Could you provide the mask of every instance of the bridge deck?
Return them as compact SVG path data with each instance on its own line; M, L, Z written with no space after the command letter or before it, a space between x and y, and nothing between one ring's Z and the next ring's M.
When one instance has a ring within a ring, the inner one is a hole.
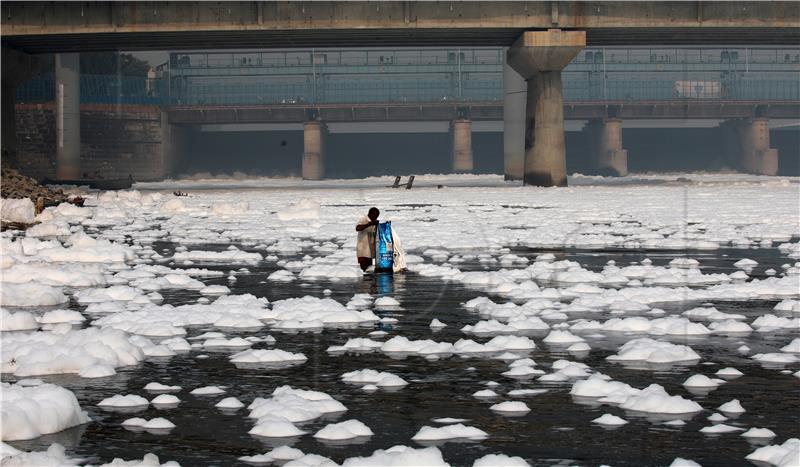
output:
M376 2L200 2L30 2L6 1L1 4L3 44L37 53L100 50L160 50L221 48L399 46L509 46L525 30L556 28L586 30L588 45L701 44L773 44L792 45L800 42L800 2L646 2L642 1L572 2L511 1L495 2L422 2L400 1Z

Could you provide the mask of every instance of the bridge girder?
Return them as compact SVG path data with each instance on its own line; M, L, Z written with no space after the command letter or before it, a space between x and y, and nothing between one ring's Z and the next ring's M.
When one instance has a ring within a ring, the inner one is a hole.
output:
M2 43L33 53L114 50L240 48L350 47L368 46L510 46L523 31L555 28L587 31L587 45L678 45L713 44L717 45L772 44L790 45L800 43L800 2L621 2L552 2L530 1L478 2L424 2L402 1L374 2L198 2L30 2L8 1L2 3Z

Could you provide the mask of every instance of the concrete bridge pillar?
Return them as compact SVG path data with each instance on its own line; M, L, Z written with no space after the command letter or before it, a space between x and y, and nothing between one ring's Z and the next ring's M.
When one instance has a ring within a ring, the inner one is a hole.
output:
M304 149L302 163L302 178L308 180L321 180L324 175L325 140L327 135L327 129L324 123L317 121L310 121L303 124L304 134Z
M771 149L770 144L769 121L765 118L754 118L746 120L743 124L741 134L741 164L744 170L749 173L761 175L777 175L778 171L778 153L777 149Z
M459 173L467 173L472 172L474 167L471 135L472 121L467 119L458 119L451 122L452 145L453 154L452 163L452 171Z
M80 141L80 56L77 52L68 54L55 54L56 139L56 179L61 180L73 180L81 178Z
M591 147L594 153L595 166L598 174L608 176L626 176L628 173L627 154L627 150L623 149L622 136L622 120L617 118L608 118L604 119L591 120L588 124L587 129L589 132Z
M503 110L503 119L504 123L503 130L504 170L505 180L523 180L525 157L525 118L527 85L525 79L516 72L508 63L504 63L503 72L504 97Z
M562 84L561 71L586 46L586 35L584 31L563 31L555 28L545 31L526 31L507 52L507 63L527 80L526 128L525 137L525 162L523 180L525 185L552 186L567 186Z
M16 165L16 120L15 109L17 88L25 81L31 78L39 64L38 60L33 56L3 45L1 53L2 59L2 76L0 80L2 91L0 98L1 105L0 114L0 140L3 164Z

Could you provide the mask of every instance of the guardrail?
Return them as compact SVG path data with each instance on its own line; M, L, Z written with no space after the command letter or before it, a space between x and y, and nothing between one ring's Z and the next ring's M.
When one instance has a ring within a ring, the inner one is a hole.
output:
M336 50L312 49L285 51L178 52L171 52L168 64L171 71L178 73L182 70L218 68L244 70L255 68L302 68L316 66L322 71L327 67L347 67L429 65L494 65L501 70L505 59L505 50L501 48L463 49L360 49ZM610 66L627 64L634 65L672 64L683 65L719 65L718 69L745 66L800 64L800 50L796 47L756 47L722 48L718 47L698 48L683 47L679 48L654 48L590 47L581 52L569 65L605 64Z

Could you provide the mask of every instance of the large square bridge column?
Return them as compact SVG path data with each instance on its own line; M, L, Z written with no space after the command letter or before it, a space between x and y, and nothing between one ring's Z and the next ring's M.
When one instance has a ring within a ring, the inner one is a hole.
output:
M765 118L740 119L726 120L719 125L722 135L723 152L730 163L742 172L761 175L777 175L779 167L778 150L770 147L770 139L769 120Z
M623 148L622 133L622 120L617 118L606 118L604 119L595 119L589 121L586 128L589 134L591 150L594 157L595 168L598 174L606 176L624 176L628 175L628 152Z
M769 120L766 118L752 118L744 121L742 125L741 142L741 164L745 171L749 173L761 175L777 175L778 171L778 150L770 148L770 137Z
M471 135L472 131L472 124L471 120L461 118L455 120L451 123L452 145L453 154L452 157L452 171L458 173L469 173L473 171L474 166Z
M325 124L319 121L311 121L304 123L303 128L304 135L303 139L304 143L304 150L302 160L302 178L308 180L321 180L324 175L325 142L327 129Z
M61 180L75 180L81 178L81 165L80 152L81 148L80 127L80 55L77 53L55 54L56 142L56 179Z
M567 186L562 83L561 72L566 66L586 45L586 35L584 31L563 31L556 28L545 31L526 31L507 52L507 60L509 65L527 80L527 88L524 184L542 186Z
M525 120L527 83L506 61L503 68L503 89L504 93L503 114L503 142L504 164L504 180L523 180L525 157Z

